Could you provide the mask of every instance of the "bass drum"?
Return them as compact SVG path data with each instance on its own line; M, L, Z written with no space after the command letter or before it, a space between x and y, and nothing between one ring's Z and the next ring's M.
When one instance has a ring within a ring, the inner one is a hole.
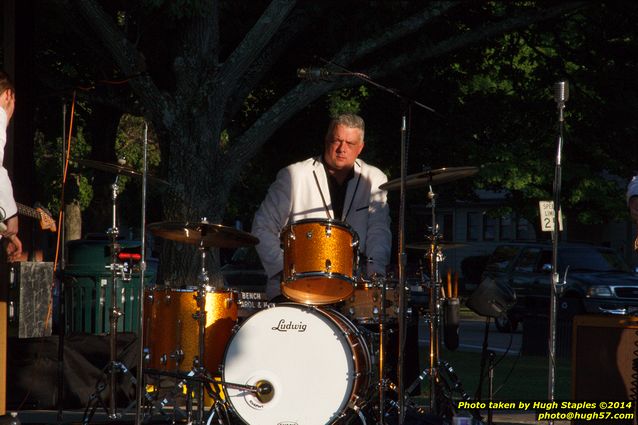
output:
M371 373L370 353L363 337L346 317L333 310L286 303L257 312L245 321L231 339L225 353L222 372L226 398L241 419L250 425L275 425L282 424L313 425L330 424L347 415L347 409L360 409L371 396ZM246 385L266 389L261 395L232 384Z

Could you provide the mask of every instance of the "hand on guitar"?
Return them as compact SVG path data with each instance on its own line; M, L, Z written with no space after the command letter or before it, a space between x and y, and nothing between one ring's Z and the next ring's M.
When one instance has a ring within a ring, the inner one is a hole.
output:
M7 239L6 251L7 255L7 261L12 262L18 261L22 253L22 244L20 240L17 235L18 229L18 219L17 215L8 219L4 224L6 228L1 233L3 237Z

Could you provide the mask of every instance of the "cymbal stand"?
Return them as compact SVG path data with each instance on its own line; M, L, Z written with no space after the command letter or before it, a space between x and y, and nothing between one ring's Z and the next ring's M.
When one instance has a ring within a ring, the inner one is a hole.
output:
M119 176L116 176L115 180L111 187L112 213L112 220L111 227L106 231L110 241L111 264L105 266L111 273L111 282L110 295L111 299L109 320L110 324L109 347L109 362L105 370L109 380L109 405L107 409L107 417L112 420L119 419L121 415L117 410L116 398L117 376L119 372L130 374L128 368L117 360L117 344L118 322L123 313L117 305L117 279L127 280L131 278L131 271L128 264L119 262L119 257L121 246L117 241L119 234L119 229L117 225L117 202L119 186L118 182ZM98 403L104 406L99 394L104 388L104 384L98 382L95 393L91 395L83 420L84 424L89 423L94 413ZM137 380L131 374L130 379L133 385L137 386ZM91 409L91 403L95 403Z
M430 411L434 414L438 414L436 395L436 385L440 378L438 369L439 363L440 326L441 308L441 301L440 297L441 285L441 281L439 269L439 264L443 259L441 248L439 244L441 237L438 231L438 226L436 222L436 195L433 191L430 184L428 194L428 198L430 202L432 219L430 235L427 235L430 245L426 255L429 259L430 274L429 297L429 310L430 314L429 329L430 338L429 355L429 372L430 380L429 384L430 394Z
M379 425L384 425L385 422L384 417L385 395L388 385L384 370L385 368L385 338L386 308L385 310L386 302L386 281L377 277L373 277L374 286L381 285L381 295L380 302L381 308L379 314L379 322L378 326L379 330L379 363L378 367L379 379Z
M198 358L193 366L199 376L205 376L204 361L205 357L205 331L207 315L206 310L206 294L211 290L210 281L206 267L206 248L203 241L206 235L206 228L204 227L198 249L200 256L200 270L198 276L197 302L198 310L193 316L198 322L198 329L199 345ZM204 423L205 384L202 380L198 384L197 401L198 405L197 410L197 422L201 425ZM206 218L202 218L201 223L208 223Z
M117 225L117 210L118 182L119 176L116 175L115 181L111 187L112 209L112 226L107 232L111 242L111 262L110 266L111 276L111 297L110 330L110 383L109 418L116 419L118 416L115 397L116 375L117 341L117 332L118 320L122 314L116 302L117 293L116 288L117 277L122 271L118 262L118 255L120 251L120 245L116 242L119 235L119 229Z

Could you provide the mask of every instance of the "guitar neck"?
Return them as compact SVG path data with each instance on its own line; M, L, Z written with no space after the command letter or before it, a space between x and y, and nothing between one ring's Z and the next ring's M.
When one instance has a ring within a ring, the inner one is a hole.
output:
M18 203L16 203L19 216L20 215L22 215L37 219L40 219L40 215L37 210L31 207Z

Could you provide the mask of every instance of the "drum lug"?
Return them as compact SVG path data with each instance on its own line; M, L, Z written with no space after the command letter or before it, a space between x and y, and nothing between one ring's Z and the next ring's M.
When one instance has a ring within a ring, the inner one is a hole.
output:
M327 224L326 227L325 231L326 237L331 237L332 233L332 228L331 224Z
M332 266L331 261L330 259L326 259L325 262L325 271L329 273L331 272Z
M233 301L234 302L232 298L227 298L225 301L225 307L226 309L230 309L233 305Z

